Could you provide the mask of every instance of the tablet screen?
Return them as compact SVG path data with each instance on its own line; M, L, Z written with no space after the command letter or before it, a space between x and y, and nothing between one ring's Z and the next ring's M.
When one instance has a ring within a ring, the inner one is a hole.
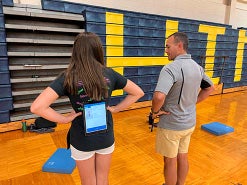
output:
M85 126L85 129L86 133L84 134L88 134L100 131L106 131L107 127L106 116L106 109L105 102L97 102L99 103L85 104L84 105Z

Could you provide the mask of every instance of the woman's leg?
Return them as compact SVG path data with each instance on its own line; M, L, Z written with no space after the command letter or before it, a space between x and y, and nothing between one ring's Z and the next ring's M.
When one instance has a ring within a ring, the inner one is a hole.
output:
M109 184L108 179L108 177L110 169L111 161L112 157L112 153L108 154L100 154L96 153L95 155L96 167L96 179L97 185L107 185Z
M94 154L91 158L84 160L76 160L76 164L79 171L80 176L82 184L85 185L96 185L95 163L95 156Z

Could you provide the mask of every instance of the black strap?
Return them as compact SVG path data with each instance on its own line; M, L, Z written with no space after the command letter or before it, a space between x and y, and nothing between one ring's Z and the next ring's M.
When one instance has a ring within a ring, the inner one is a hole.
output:
M70 128L67 134L67 149L71 148L70 147Z
M182 93L184 82L184 76L182 68L181 67L182 79L182 83L179 97L178 102L179 105L180 103L180 101Z

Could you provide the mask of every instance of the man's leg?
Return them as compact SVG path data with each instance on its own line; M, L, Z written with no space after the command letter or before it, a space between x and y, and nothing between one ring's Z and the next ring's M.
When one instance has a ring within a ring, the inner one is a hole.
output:
M177 157L173 158L170 158L164 157L164 173L165 181L165 185L176 185L177 179Z
M188 156L188 154L186 153L179 153L177 159L178 157L177 162L177 185L184 185L189 169Z
M180 138L179 137L179 131L168 130L166 129L158 128L157 130L156 143L156 152L162 154L160 155L164 156L164 169L165 185L176 185L177 179L177 158L179 142Z
M190 143L190 139L193 132L195 128L196 127L193 127L187 130L182 131L181 134L182 137L181 137L179 145L179 149L177 159L177 175L178 173L177 180L177 185L184 185L189 169L188 156L188 152Z

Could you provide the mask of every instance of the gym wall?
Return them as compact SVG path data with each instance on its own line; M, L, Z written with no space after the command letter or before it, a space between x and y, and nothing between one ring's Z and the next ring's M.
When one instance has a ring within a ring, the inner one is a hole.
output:
M147 6L139 11L130 6L120 4L123 9L113 7L114 3L108 6L95 6L78 2L73 2L57 0L42 0L41 5L34 8L28 6L20 7L14 12L19 14L21 20L14 20L14 14L11 8L16 6L13 1L4 0L3 3L3 10L0 14L0 18L6 23L2 25L1 29L4 36L1 41L1 46L7 50L0 55L1 63L8 61L8 63L1 66L1 74L7 74L6 79L0 86L3 89L7 84L8 91L0 100L1 107L0 111L0 122L3 123L36 117L29 112L30 104L41 91L41 89L46 87L50 81L54 79L58 73L65 69L68 63L74 36L79 32L83 30L89 31L97 33L100 37L104 46L106 62L107 66L112 68L138 84L144 90L145 96L138 101L143 102L151 100L153 91L155 87L159 73L163 65L170 63L165 54L165 39L171 34L177 31L182 31L188 34L190 43L189 46L189 52L198 64L204 67L207 74L211 77L215 84L223 84L222 91L224 94L229 89L243 87L247 86L247 63L246 59L247 55L247 36L245 28L239 29L232 28L230 24L225 24L225 19L215 17L215 21L209 21L213 15L209 14L206 19L200 17L192 19L192 15L182 16L176 16L164 15L166 11L161 14L161 9L156 13L148 12ZM37 21L37 14L31 12L39 11L37 7L42 7L42 11L45 13L57 12L61 15L60 19L53 16L49 19L39 14L43 21L41 26L33 30L25 31L28 29L26 21L22 21L23 29L16 25L23 20L32 18L33 22ZM63 99L64 101L57 102L54 106L60 111L65 112L69 110L69 104L67 99ZM122 100L125 96L122 91L115 91L111 104L115 104ZM215 13L214 15L226 13L227 6L224 2L218 6L223 6L223 8L218 8L219 12ZM64 28L49 30L51 24L59 23ZM26 64L31 65L36 65L36 68L25 68ZM151 2L147 1L152 11L155 11ZM74 15L71 19L65 18L61 20L62 15L66 17ZM57 38L52 44L46 40ZM217 5L216 1L207 1ZM20 35L18 44L17 42L17 35ZM141 4L133 6L138 7L142 8ZM29 38L39 38L30 41ZM66 29L65 28L73 28L73 30ZM24 11L23 15L20 15L22 11ZM4 106L8 103L8 108Z
M247 27L247 22L245 18L247 15L247 0L165 0L140 0L136 1L130 0L63 0L69 2L80 3L97 6L118 9L139 12L160 15L175 17L192 19L212 22L225 24L229 24L233 26L233 28L242 27ZM25 4L29 4L41 6L41 0L13 0L14 3ZM9 0L2 0L7 1Z

